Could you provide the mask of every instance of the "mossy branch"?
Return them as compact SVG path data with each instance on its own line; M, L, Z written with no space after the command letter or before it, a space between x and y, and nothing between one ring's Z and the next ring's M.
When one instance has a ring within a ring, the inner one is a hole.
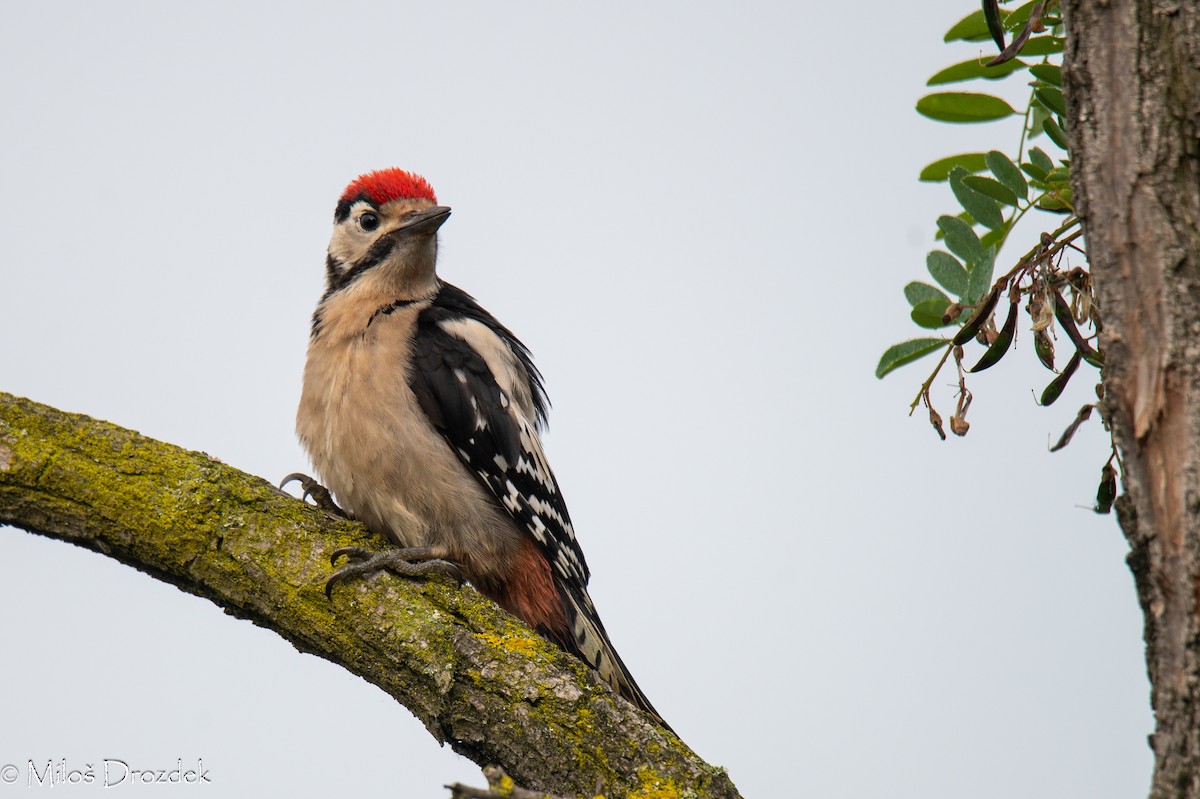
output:
M385 547L385 542L358 524L335 519L255 478L201 453L187 451L116 426L0 393L0 521L103 553L281 635L300 650L332 661L383 689L417 715L432 735L482 766L499 765L523 786L568 795L589 795L602 783L608 796L737 797L737 791L723 770L706 764L685 745L610 692L587 667L551 645L476 592L443 579L411 580L382 576L337 587L330 602L323 593L331 551L344 546Z

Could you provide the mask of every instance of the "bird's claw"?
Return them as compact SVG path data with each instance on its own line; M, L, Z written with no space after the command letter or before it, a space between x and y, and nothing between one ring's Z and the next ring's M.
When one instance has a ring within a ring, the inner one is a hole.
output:
M335 571L326 582L325 593L330 598L334 585L348 580L386 570L398 575L408 577L419 577L435 573L445 574L455 580L461 588L464 580L461 570L456 563L434 556L428 547L390 549L380 552L354 546L339 548L332 553L330 559L331 565L335 565L340 558L346 557L350 562Z
M354 562L366 560L378 553L362 547L352 546L339 548L330 555L330 562L331 566L336 566L337 562L340 558L345 557Z
M312 477L298 472L287 475L280 484L279 489L283 489L292 482L298 482L303 490L302 500L312 499L315 505L327 513L344 519L353 520L353 516L336 504L329 490Z

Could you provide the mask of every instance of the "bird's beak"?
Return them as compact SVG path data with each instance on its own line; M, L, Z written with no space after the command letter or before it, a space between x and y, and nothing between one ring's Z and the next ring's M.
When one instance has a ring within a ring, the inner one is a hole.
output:
M416 235L433 235L450 216L451 208L443 206L435 206L421 211L408 218L403 225L389 232L389 235L396 237L404 237Z

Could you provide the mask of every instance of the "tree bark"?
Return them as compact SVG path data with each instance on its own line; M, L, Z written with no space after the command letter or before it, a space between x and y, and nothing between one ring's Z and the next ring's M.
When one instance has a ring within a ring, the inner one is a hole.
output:
M1073 188L1102 312L1105 403L1124 466L1124 494L1117 502L1119 520L1132 549L1129 558L1145 620L1146 652L1157 728L1150 740L1156 761L1151 797L1200 797L1200 268L1200 13L1194 0L1062 0L1067 36L1064 70Z
M435 738L483 766L499 765L522 786L558 794L591 796L599 783L609 796L685 795L730 799L739 795L723 770L703 762L685 745L608 689L588 667L553 646L475 591L442 578L413 580L384 576L341 585L328 600L324 592L331 551L344 546L386 547L386 542L356 523L336 520L271 486L206 456L149 439L128 430L0 393L0 521L101 552L280 634L301 651L323 657L379 686L411 710Z

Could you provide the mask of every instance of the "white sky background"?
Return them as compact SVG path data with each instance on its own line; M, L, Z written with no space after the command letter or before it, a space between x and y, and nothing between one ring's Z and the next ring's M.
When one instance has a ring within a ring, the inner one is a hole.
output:
M1116 521L1089 513L1107 444L1094 420L1065 453L1045 452L1090 393L1095 373L1084 367L1060 403L1043 411L1030 398L1049 381L1024 338L1001 366L975 378L970 436L944 443L906 409L931 364L912 365L880 382L872 374L883 348L916 334L900 289L923 274L936 216L955 207L947 189L916 183L919 167L941 155L1015 143L999 129L938 126L911 110L929 74L984 47L945 48L940 33L978 4L961 0L853 4L312 3L284 5L5 2L0 34L1 173L0 388L211 454L272 481L307 465L292 432L311 310L322 289L323 257L337 194L360 171L395 165L423 172L455 214L442 231L441 275L473 293L533 349L554 403L548 448L594 574L591 592L622 655L655 704L702 757L726 767L745 796L1139 797L1148 786L1150 717L1139 612ZM204 759L217 796L445 796L444 782L483 782L475 765L436 744L406 710L376 688L209 604L98 555L8 528L0 534L1 764L66 760L70 769L117 757L140 769ZM949 378L938 382L943 416L951 411Z

